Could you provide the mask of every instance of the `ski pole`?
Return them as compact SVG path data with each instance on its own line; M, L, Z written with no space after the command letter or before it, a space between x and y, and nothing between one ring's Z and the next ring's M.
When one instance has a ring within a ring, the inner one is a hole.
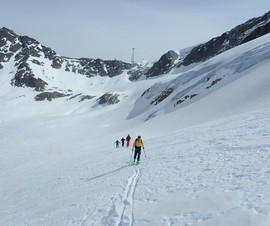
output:
M145 149L143 147L145 157L147 157L145 151Z

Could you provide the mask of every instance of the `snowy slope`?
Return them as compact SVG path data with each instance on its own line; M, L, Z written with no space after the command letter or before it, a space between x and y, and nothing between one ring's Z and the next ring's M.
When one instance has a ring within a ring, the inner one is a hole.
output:
M270 195L269 191L270 175L269 153L270 149L270 108L260 110L181 130L170 132L165 135L150 139L145 136L145 150L142 154L141 166L128 166L132 151L128 148L114 148L113 140L101 139L94 141L88 139L88 130L74 118L64 119L65 125L58 123L60 119L39 117L26 124L25 119L1 124L1 185L0 190L1 198L0 225L189 225L222 225L226 226L253 225L267 226L270 222Z
M205 97L214 92L243 77L247 77L246 74L250 75L251 79L257 80L256 74L263 76L267 79L268 72L266 70L258 72L260 66L269 67L270 63L270 35L266 35L258 40L245 44L221 54L218 56L198 65L184 73L179 73L177 77L167 82L156 83L149 89L145 93L142 98L138 98L137 102L133 110L129 116L129 118L135 117L144 112L148 111L150 115L157 115L164 112L169 112L186 106L197 101L198 100ZM234 94L236 99L239 95L244 94L244 90L239 89L238 93ZM265 95L268 101L269 95ZM142 110L139 113L138 109ZM266 89L263 90L268 93ZM246 89L249 90L250 86Z
M52 80L56 87L66 90L72 86L74 94L83 92L97 97L88 101L78 102L78 98L60 98L53 101L34 102L35 92L29 88L12 87L9 82L11 76L8 62L0 73L0 151L0 226L26 225L30 226L43 225L147 225L232 226L270 226L270 131L270 107L269 46L270 36L266 35L258 39L233 49L201 64L195 65L184 72L176 71L158 78L132 82L128 81L126 73L112 78L96 77L87 79L82 76L69 78L70 74L63 71L57 75L46 72L48 81ZM132 140L140 134L144 140L146 148L139 166L130 166L131 148L115 148L114 142L130 132ZM156 93L152 90L147 94L150 99L143 95L144 91L155 86L158 93L172 83L176 88L166 99L153 106L149 104ZM96 105L96 99L106 91L120 93L121 103L108 106ZM173 107L181 92L185 95L199 94L193 98ZM212 83L196 83L209 77L214 80L223 78L209 90L204 88Z

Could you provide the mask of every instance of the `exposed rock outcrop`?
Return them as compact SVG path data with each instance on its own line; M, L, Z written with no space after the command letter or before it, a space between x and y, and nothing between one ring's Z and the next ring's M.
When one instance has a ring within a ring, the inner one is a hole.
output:
M65 94L57 92L44 92L39 94L35 97L36 102L37 101L41 101L45 100L52 101L54 99L64 97L68 95L66 94Z
M99 98L98 99L98 103L102 105L106 104L109 105L115 104L120 102L119 98L118 100L119 94L107 93L103 95Z
M170 50L172 51L169 51L165 54L146 72L146 76L148 77L152 77L168 73L173 67L176 60L177 60L178 56L178 54L174 51Z
M182 65L186 66L198 62L202 62L221 53L234 47L255 39L264 35L270 32L270 10L269 12L260 17L251 19L227 32L223 33L220 37L216 37L205 43L199 45L193 48L190 52L177 66L179 67Z

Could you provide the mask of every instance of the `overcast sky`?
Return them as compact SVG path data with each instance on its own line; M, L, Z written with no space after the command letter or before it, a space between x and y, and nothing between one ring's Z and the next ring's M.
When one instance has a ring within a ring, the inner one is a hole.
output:
M260 16L270 10L270 0L229 0L225 1L209 0L1 0L0 27L6 27L21 35L25 35L34 38L42 44L51 48L61 55L71 57L83 57L109 59L117 59L130 62L131 58L132 48L135 48L135 61L139 62L143 60L152 61L160 58L160 56L169 50L177 50L207 41L252 18Z

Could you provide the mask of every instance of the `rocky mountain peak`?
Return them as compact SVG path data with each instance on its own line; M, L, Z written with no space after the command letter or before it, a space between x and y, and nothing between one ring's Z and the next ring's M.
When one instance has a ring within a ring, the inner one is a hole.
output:
M130 81L154 77L168 73L173 69L177 67L186 66L194 63L203 62L227 50L257 38L262 36L270 32L270 12L269 12L260 17L251 19L227 32L206 42L178 53L171 50L161 56L159 60L150 67L127 63L117 60L107 60L87 58L70 58L61 56L55 51L48 47L44 46L36 40L27 36L21 36L6 27L0 29L0 70L4 68L6 64L11 64L6 68L13 68L8 73L14 75L10 82L13 86L22 87L31 87L36 91L41 92L36 100L50 100L66 96L76 95L69 87L64 90L58 87L54 87L49 83L54 79L54 75L63 74L74 76L83 76L87 78L98 76L111 78L120 75L125 71ZM164 90L161 96L153 102L157 104L162 101L173 92L174 87L170 86ZM101 99L100 103L104 103L104 99L111 99L115 100L119 97L113 93L113 97L107 94ZM86 94L85 99L92 98L93 95ZM116 103L116 101L105 101L107 104ZM45 73L46 70L50 72Z
M171 50L169 51L163 55L161 57L156 63L154 63L153 67L152 67L146 72L146 76L148 77L152 77L160 75L165 74L171 70L173 68L174 64L178 57L178 55L175 51Z
M231 30L222 34L220 37L216 37L205 43L199 45L193 48L190 52L183 60L179 62L177 66L179 67L182 65L186 66L198 62L202 62L223 52L237 46L262 36L270 32L270 11L260 17L251 19L246 22L242 24L237 26Z
M49 84L43 80L42 76L32 70L32 64L36 65L41 68L45 66L45 60L50 62L50 67L55 70L62 69L68 72L83 75L87 77L100 76L104 76L113 77L121 74L125 70L131 69L134 65L117 60L108 60L84 58L77 59L75 58L69 58L58 55L55 51L48 47L42 45L36 40L27 36L20 36L11 30L3 27L0 31L0 69L4 67L4 63L9 62L12 56L14 59L14 77L11 82L12 85L22 87L29 87L33 88L37 91L45 91L46 87Z
M0 29L0 69L4 68L3 67L3 63L8 62L13 55L20 47L20 46L16 41L18 35L17 35L11 30L7 28L4 27Z
M15 34L14 31L11 30L5 27L4 27L0 29L0 35L1 39L0 42L0 46L3 46L1 45L6 44L2 42L6 40L3 39L5 39L11 42L17 37L19 36Z

